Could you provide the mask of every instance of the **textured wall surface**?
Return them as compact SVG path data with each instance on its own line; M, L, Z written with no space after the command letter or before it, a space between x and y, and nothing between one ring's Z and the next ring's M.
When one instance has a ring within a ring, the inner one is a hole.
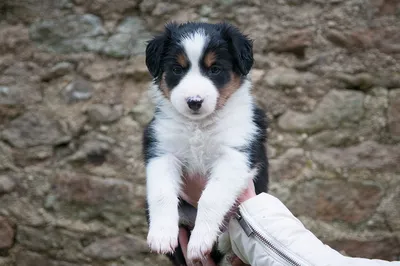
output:
M144 196L145 190L144 171L140 153L142 129L153 113L145 93L150 80L143 58L144 42L168 20L231 21L255 39L254 93L262 107L268 108L270 127L268 147L271 167L271 193L278 196L323 241L345 254L372 258L395 259L400 257L400 6L398 0L270 0L167 1L141 0L1 0L0 5L0 265L35 266L116 265L169 265L165 258L149 253L145 241Z

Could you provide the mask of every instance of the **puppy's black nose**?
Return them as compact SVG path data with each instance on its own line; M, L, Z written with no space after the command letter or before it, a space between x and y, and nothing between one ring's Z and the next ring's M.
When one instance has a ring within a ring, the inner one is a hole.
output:
M194 98L189 98L188 100L187 98L187 103L190 109L194 111L198 111L201 107L203 100L203 99L196 98L192 99Z

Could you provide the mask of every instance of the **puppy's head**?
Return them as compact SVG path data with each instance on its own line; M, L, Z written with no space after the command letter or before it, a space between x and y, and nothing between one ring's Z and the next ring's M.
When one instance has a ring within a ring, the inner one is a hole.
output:
M164 33L152 39L146 49L146 64L155 82L165 98L169 100L177 111L188 118L195 120L205 118L216 110L223 107L225 103L234 92L239 89L244 79L249 72L253 64L252 42L235 27L225 23L216 24L198 23L189 22L184 24L171 23L166 25Z

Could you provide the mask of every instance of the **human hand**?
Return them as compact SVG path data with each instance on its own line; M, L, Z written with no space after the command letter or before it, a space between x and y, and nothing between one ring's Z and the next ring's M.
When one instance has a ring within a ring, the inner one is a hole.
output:
M187 177L183 179L181 198L193 206L197 208L197 205L203 191L207 183L206 179L200 176L194 176L192 177ZM249 199L256 196L253 180L250 179L246 188L238 198L237 201L240 204ZM181 246L185 259L190 266L191 264L187 258L187 254L188 234L187 229L181 228L179 234L179 242ZM246 266L247 264L243 263L236 255L231 255L228 259L232 266ZM208 256L201 262L195 265L204 266L216 266L215 262Z
M207 184L207 180L199 175L194 177L184 178L183 181L181 196L183 200L184 200L196 208L202 192ZM249 199L256 196L255 190L254 183L252 179L250 179L246 188L238 198L238 202L240 204Z

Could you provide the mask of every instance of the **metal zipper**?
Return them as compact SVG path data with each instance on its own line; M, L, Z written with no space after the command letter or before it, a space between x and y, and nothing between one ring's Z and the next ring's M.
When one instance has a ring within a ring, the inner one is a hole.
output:
M248 237L252 236L253 235L258 238L261 242L269 248L280 257L289 263L289 265L294 266L303 266L287 255L285 254L276 247L260 233L256 230L248 223L247 223L241 215L239 211L238 213L237 211L236 218Z

